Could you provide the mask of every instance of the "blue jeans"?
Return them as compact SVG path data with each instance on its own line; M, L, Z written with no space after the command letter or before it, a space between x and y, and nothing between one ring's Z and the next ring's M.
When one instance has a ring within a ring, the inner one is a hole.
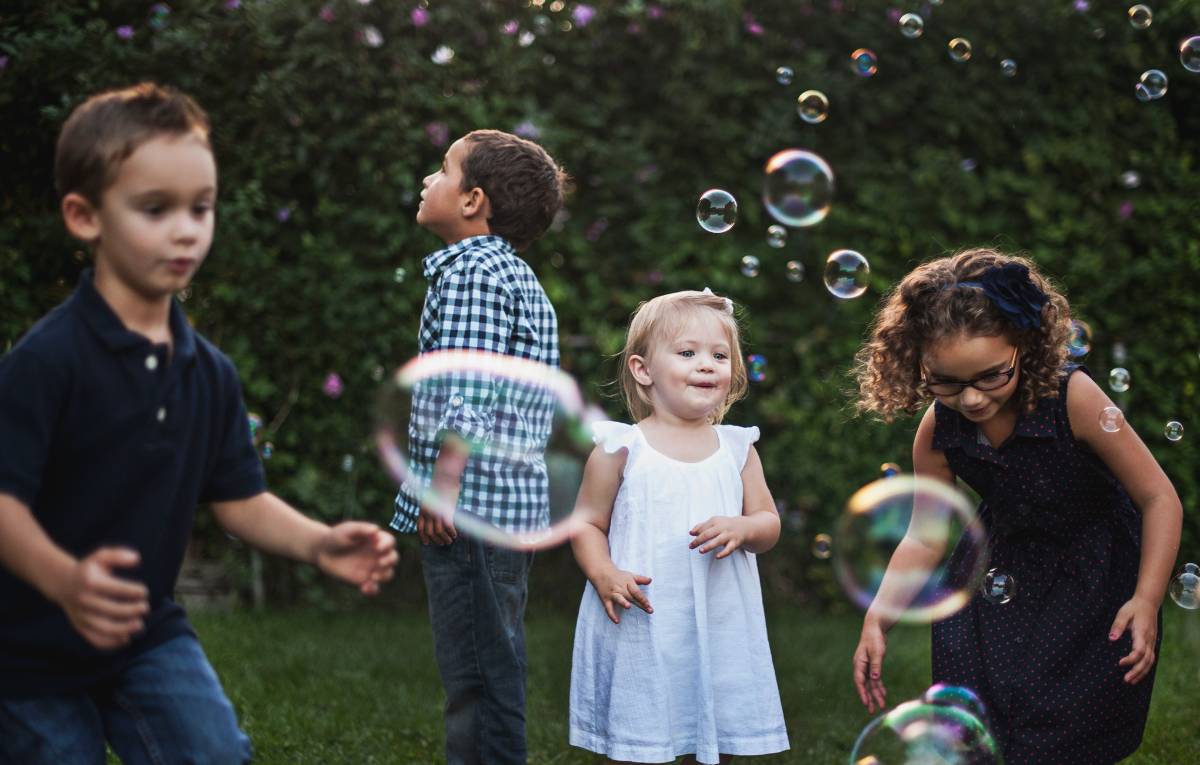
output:
M0 700L0 764L9 765L104 765L106 739L125 765L239 765L251 761L250 739L239 729L234 712L196 638L185 634L140 654L111 683L72 694Z
M526 762L525 713L526 661L523 618L527 597L527 582L534 555L490 546L461 535L449 546L422 545L421 551L436 657L447 698L444 706L446 765L501 765Z

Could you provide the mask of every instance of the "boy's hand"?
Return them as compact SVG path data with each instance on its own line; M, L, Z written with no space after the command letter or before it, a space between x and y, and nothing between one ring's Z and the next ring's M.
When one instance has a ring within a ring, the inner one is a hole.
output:
M149 613L148 590L144 584L123 579L115 575L114 569L137 566L141 558L136 551L126 548L109 547L98 549L75 564L54 599L64 610L71 624L91 645L102 650L114 649L129 643L133 635L144 628L144 617Z
M1119 661L1119 666L1131 668L1124 677L1125 682L1132 685L1141 681L1152 668L1156 660L1155 649L1157 634L1157 616L1158 608L1153 603L1135 596L1120 608L1108 635L1109 641L1116 641L1128 628L1132 637L1132 651Z
M430 511L421 506L417 520L417 530L419 538L422 544L450 545L457 537L458 533L451 518L445 518L441 515Z
M640 585L649 585L652 578L613 567L609 572L597 578L593 585L610 620L615 624L620 624L620 618L615 606L628 610L634 603L649 615L653 613L652 607L644 592L640 589Z
M689 545L689 549L700 547L699 553L704 554L719 547L724 547L715 557L719 559L729 556L744 543L747 535L746 518L742 516L714 516L693 527L688 533L696 538Z
M859 642L853 657L853 669L854 681L861 701L871 713L884 708L886 704L886 689L882 680L882 666L886 648L886 634L880 625L868 617L864 622Z
M324 539L320 542L316 554L316 565L327 574L358 586L364 595L373 595L378 592L380 583L391 579L398 557L393 536L373 524L359 521L346 521L330 528Z

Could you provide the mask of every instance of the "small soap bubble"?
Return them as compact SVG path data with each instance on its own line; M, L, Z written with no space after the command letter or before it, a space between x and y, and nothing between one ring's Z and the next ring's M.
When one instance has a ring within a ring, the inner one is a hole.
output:
M536 36L531 30L522 30L518 36L518 45L521 47L529 47L536 40Z
M897 463L891 462L885 462L880 467L880 478L890 478L898 475L902 472L900 467Z
M1110 371L1109 380L1110 389L1118 393L1123 393L1129 390L1131 378L1130 374L1127 369L1120 367L1115 367Z
M269 459L273 456L275 449L274 444L268 440L262 446L261 451L261 455L264 460Z
M773 248L782 248L786 245L788 236L786 228L782 225L774 224L768 227L766 240L768 245Z
M841 299L850 299L858 297L867 290L870 270L867 259L858 252L851 250L837 250L828 256L824 276L824 282L830 293Z
M548 34L552 29L552 22L550 18L543 14L538 14L533 19L532 26L537 34Z
M1128 8L1128 16L1131 26L1136 29L1145 29L1151 26L1153 19L1153 12L1149 7L1143 4L1137 4Z
M741 273L745 276L750 278L757 277L760 272L760 261L756 256L750 255L742 256L740 267Z
M766 377L766 371L768 364L766 357L760 354L749 354L746 359L747 367L747 376L750 381L756 383L763 382Z
M797 260L792 260L787 262L786 267L786 276L787 280L794 283L798 283L803 280L805 271L803 263Z
M1018 71L1018 66L1016 60L1009 58L1007 58L1001 61L1001 72L1006 77L1015 77Z
M1113 344L1112 350L1113 360L1119 365L1123 365L1127 359L1127 348L1123 342L1118 341Z
M1184 431L1183 425L1179 421L1173 420L1168 422L1164 428L1164 434L1167 439L1172 442L1177 442L1182 439Z
M255 443L258 439L263 426L263 421L261 416L251 411L248 415L248 422L250 433L251 441Z
M1172 579L1169 589L1170 596L1175 603L1181 607L1190 610L1200 609L1200 565L1193 563L1185 563L1181 571Z
M872 50L865 48L858 48L850 54L853 71L858 75L864 77L868 77L872 76L877 72L878 62L877 56Z
M1141 178L1139 172L1132 170L1130 170L1123 173L1120 178L1121 185L1126 189L1130 190L1137 189L1141 183Z
M1115 406L1108 406L1103 409L1099 416L1099 424L1103 431L1111 433L1120 431L1123 426L1125 421L1124 416L1120 409Z
M777 153L768 160L764 170L765 174L763 200L769 214L778 222L790 227L804 227L814 225L822 221L830 210L834 189L834 174L829 165L818 155L801 149L788 149Z
M360 37L364 45L373 48L379 48L383 43L383 38L382 34L378 28L372 25L366 25L360 31ZM442 62L437 62L435 58L435 63L444 63Z
M960 168L965 172L969 173L974 171L977 167L977 161L973 158L968 158L963 159L960 163Z
M736 200L731 194L721 189L714 189L706 190L700 197L696 211L697 221L704 230L713 233L723 233L731 229L736 224L738 207Z
M953 61L960 63L965 63L971 59L973 51L972 44L965 38L952 38L948 44L948 54Z
M802 120L810 124L818 124L824 121L828 116L829 102L825 94L817 90L807 90L800 95L797 100L797 111Z
M394 271L393 275L393 279L395 283L399 284L404 282L406 278L407 273L405 268L401 267L397 267Z
M1194 73L1200 73L1200 35L1189 37L1180 43L1180 60L1185 69Z
M355 464L354 457L349 454L345 454L342 459L341 466L342 471L348 473L352 472Z
M1072 320L1067 349L1069 356L1073 358L1079 358L1090 352L1091 348L1091 337L1092 335L1090 327L1087 323L1079 320Z
M382 365L376 365L373 369L371 373L371 377L373 381L378 382L382 381L385 371Z
M448 65L455 57L455 51L448 46L442 45L437 48L431 56L432 62L439 65Z
M1168 89L1168 76L1159 69L1151 69L1145 71L1140 77L1135 90L1138 99L1142 101L1156 100L1164 96Z
M812 554L817 558L821 560L826 560L830 558L832 554L832 537L828 534L823 533L815 535L812 545Z
M920 15L913 13L905 13L899 19L898 24L902 35L909 39L915 39L922 36L924 29L924 21Z
M776 69L775 73L776 81L781 85L789 85L792 83L794 76L794 72L792 68L785 66L781 66Z
M1010 574L999 569L993 568L986 571L981 587L983 597L989 602L1001 605L1009 603L1015 597L1017 589L1015 578Z

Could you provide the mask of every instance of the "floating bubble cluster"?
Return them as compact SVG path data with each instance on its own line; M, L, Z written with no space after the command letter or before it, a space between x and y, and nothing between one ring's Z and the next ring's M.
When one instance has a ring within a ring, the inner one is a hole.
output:
M765 176L763 195L763 201L769 214L778 222L790 227L804 227L814 225L822 221L830 210L834 188L834 174L829 165L818 155L801 149L787 149L776 154L769 159L764 169Z
M743 275L750 278L757 277L760 272L760 261L756 256L750 255L745 255L741 260L740 270Z
M794 283L798 283L802 281L805 273L803 263L797 260L789 260L786 265L786 276L787 280Z
M818 90L806 90L797 98L797 111L802 120L810 124L818 124L824 121L828 116L829 102L824 93Z
M860 734L853 747L849 761L855 765L999 765L1003 762L998 745L982 720L965 709L955 705L925 703L920 700L912 700L901 704L871 721Z
M925 691L921 698L922 703L955 707L965 710L984 723L988 723L988 715L984 703L974 691L964 686L957 686L941 683L937 683Z
M1118 432L1123 426L1125 421L1124 416L1120 409L1114 406L1108 406L1103 409L1099 416L1099 423L1102 430L1109 433Z
M736 200L731 194L721 189L713 189L706 190L700 197L696 211L697 221L704 230L713 233L723 233L731 229L735 224L737 219L738 207Z
M1169 592L1172 599L1180 607L1190 610L1200 609L1200 566L1194 563L1186 563L1183 568L1173 579L1169 587Z
M969 40L960 37L949 40L948 47L948 54L953 61L960 63L965 63L971 59L973 52L973 47Z
M787 229L783 226L778 224L774 224L768 227L766 240L768 245L773 248L782 248L786 245L788 236Z
M856 251L850 250L838 250L828 255L824 275L824 281L828 291L836 297L843 299L851 299L862 295L868 287L870 269L866 258Z
M876 55L872 50L865 48L859 48L852 52L850 57L852 62L853 71L858 75L864 77L869 77L874 75L877 71L878 60Z
M1110 389L1118 393L1122 393L1129 390L1131 378L1130 373L1124 367L1117 367L1110 370L1109 381Z
M905 13L899 19L898 24L902 35L910 39L915 39L922 36L924 29L924 20L920 15L913 13Z
M1168 76L1159 69L1151 69L1146 71L1140 76L1139 81L1135 88L1135 94L1139 100L1145 102L1161 98L1166 94L1168 87Z
M747 376L750 382L758 383L763 382L766 378L766 372L768 364L766 357L760 354L749 354L746 359L747 369Z

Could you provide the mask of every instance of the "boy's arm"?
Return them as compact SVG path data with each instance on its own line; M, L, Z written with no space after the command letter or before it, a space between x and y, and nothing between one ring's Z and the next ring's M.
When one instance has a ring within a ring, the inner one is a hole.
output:
M376 594L381 583L390 579L398 557L393 536L370 522L346 521L332 527L303 515L269 491L244 499L212 503L214 515L225 530L261 550L315 565L328 574L356 585L365 594Z

